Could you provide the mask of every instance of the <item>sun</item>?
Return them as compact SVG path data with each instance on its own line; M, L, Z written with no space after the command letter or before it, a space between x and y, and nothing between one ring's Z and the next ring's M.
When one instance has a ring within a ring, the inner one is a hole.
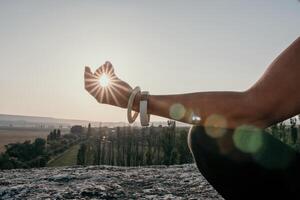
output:
M100 86L105 87L106 87L110 84L111 80L109 76L106 74L102 74L99 79Z

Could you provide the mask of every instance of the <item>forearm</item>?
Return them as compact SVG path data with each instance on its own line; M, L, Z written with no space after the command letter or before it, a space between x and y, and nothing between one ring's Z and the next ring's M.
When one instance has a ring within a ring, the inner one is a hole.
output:
M198 92L200 93L195 93L172 95L150 95L149 98L148 112L153 115L164 117L191 124L208 125L204 123L209 121L209 125L213 125L212 122L217 126L219 125L226 126L225 128L233 128L246 122L245 120L249 121L249 115L251 118L252 111L251 102L248 101L247 94L243 92ZM139 95L134 104L134 109L138 111L139 99ZM216 117L212 120L206 120L213 116Z

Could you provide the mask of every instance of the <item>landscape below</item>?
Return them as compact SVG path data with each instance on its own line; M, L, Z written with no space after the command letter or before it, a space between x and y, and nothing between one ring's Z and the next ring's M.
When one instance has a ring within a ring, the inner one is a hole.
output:
M0 134L3 137L11 137L15 139L13 143L5 144L5 149L0 155L0 169L28 168L49 166L53 167L60 166L89 165L135 166L158 165L168 165L190 163L194 162L187 144L188 127L176 127L175 121L168 121L167 126L162 126L138 127L134 126L112 127L93 127L89 123L87 128L80 125L74 125L68 131L66 128L49 130L49 134L45 134L46 129L36 130L31 128L32 133L40 131L40 136L34 139L28 140L30 134L33 138L39 134L28 133L28 128L6 127L6 130L2 129L0 130L9 132L4 134ZM14 137L16 130L18 130L19 137ZM19 135L24 130L24 136Z
M0 199L45 199L49 198L62 199L124 199L128 198L137 199L222 199L199 172L193 163L193 159L187 144L188 127L176 126L175 121L169 121L164 125L153 125L148 127L126 126L118 126L108 127L101 124L97 126L89 124L85 127L81 125L75 125L68 127L59 126L54 128L41 126L41 127L4 126L0 127L0 139L4 138L1 144L3 146L0 156ZM300 149L299 128L296 118L291 118L288 123L280 123L266 129L272 136L289 145L297 151Z

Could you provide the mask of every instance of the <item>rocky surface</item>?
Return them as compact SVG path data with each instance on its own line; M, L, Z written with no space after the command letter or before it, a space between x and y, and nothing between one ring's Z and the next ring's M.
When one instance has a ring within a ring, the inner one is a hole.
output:
M162 166L127 168L123 167L101 166L77 167L46 168L21 170L10 170L0 171L0 199L222 199L214 189L212 188L198 171L195 165L180 165L167 167Z

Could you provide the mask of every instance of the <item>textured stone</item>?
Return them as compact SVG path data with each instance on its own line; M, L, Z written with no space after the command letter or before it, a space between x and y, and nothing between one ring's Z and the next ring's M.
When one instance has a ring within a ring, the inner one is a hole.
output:
M52 168L4 170L0 172L0 199L97 199L176 199L223 199L203 177L198 171L195 165L178 165L169 167L163 166L139 167L125 167L97 166L79 167L81 166Z

